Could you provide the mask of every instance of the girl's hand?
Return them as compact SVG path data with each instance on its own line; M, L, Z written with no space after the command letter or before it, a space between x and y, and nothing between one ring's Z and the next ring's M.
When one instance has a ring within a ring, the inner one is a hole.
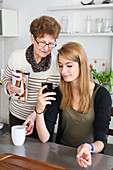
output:
M81 167L88 168L86 167L91 166L92 162L91 154L90 149L90 145L86 143L81 145L77 148L77 154L76 158L78 163Z
M51 104L51 100L55 101L56 99L56 98L52 96L57 94L54 92L47 92L43 94L43 92L42 94L43 90L48 86L46 85L42 87L39 89L37 104L36 107L36 111L39 113L43 112L45 110L46 106L46 105L50 104L49 105Z

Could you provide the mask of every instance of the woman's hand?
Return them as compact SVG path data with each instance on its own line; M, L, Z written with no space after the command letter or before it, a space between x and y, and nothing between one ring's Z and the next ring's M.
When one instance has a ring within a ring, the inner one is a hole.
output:
M12 84L12 82L8 82L6 86L6 90L7 89L9 94L17 93L21 93L21 89L20 88L15 86L15 85Z
M53 101L57 99L54 97L52 97L52 95L56 95L56 93L54 92L47 92L43 94L42 91L48 86L46 85L42 87L39 89L37 104L36 106L36 110L38 113L42 113L45 109L47 104L48 105L49 104L50 105L51 104L51 100L53 100Z
M77 148L77 154L76 158L78 163L81 167L88 168L86 167L91 166L92 162L91 154L90 150L91 151L90 145L86 143L81 145Z
M29 115L23 124L23 126L27 126L26 131L27 131L26 135L28 135L32 134L34 127L34 123L36 116L35 110L31 115Z

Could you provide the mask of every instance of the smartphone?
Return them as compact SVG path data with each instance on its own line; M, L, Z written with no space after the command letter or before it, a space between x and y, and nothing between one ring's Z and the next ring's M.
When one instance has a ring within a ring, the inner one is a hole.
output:
M42 86L47 85L47 89L46 87L43 91L44 92L42 93L51 92L53 91L53 83L49 83L45 82L47 83L42 83Z

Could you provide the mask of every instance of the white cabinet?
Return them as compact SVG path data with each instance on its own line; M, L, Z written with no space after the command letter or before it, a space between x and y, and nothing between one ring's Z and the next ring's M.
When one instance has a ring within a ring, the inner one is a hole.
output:
M0 87L0 122L2 122L8 124L9 122L9 99L8 95L5 94L4 89L3 87Z
M1 43L0 47L0 51L1 55L0 53L1 64L1 68L4 68L5 66L5 57L4 52L5 54L4 41L5 37L8 37L9 38L18 36L18 11L14 10L6 9L0 9L0 45Z
M4 9L0 9L0 36L7 37L12 36L10 37L14 36L18 36L18 12L15 10Z
M11 38L14 37L18 36L18 12L16 10L4 9L0 9L0 45L1 43L0 48L0 52L1 52L0 56L1 68L4 68L5 66L5 56L4 54L5 50L4 45L4 41L5 37ZM8 117L9 113L8 109L9 101L8 96L4 93L4 89L0 87L0 118L2 122L7 123L9 122ZM5 105L4 107L4 103L5 101ZM1 79L1 74L0 77Z

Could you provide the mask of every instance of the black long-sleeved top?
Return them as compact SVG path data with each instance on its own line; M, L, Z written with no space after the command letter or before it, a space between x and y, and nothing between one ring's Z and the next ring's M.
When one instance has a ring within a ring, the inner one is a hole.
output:
M100 86L96 92L95 96L94 97L94 110L95 114L94 127L94 141L98 141L98 140L103 142L104 144L106 141L106 135L109 127L110 119L111 121L110 114L111 106L112 104L111 97L107 89L106 89L102 86ZM56 143L60 143L60 139L62 134L62 110L58 107L60 107L61 99L62 99L62 95L60 90L59 87L58 87L53 90L57 93L56 97L56 101L53 101L52 104L47 106L47 109L44 115L46 125L49 132L52 137L52 135L54 130L54 126L56 122L58 113L59 113L59 117L58 128L57 132ZM99 84L95 84L94 92L97 89L98 85ZM50 139L51 141L51 136Z

